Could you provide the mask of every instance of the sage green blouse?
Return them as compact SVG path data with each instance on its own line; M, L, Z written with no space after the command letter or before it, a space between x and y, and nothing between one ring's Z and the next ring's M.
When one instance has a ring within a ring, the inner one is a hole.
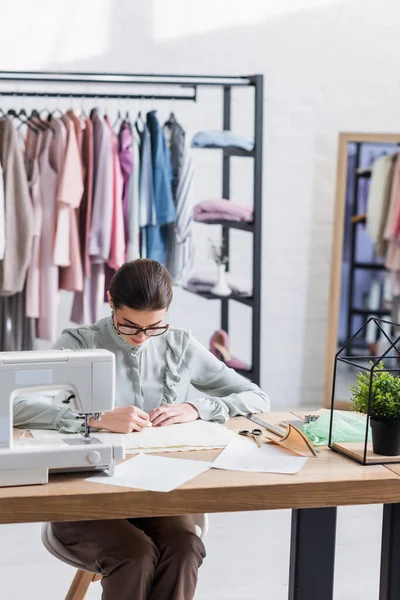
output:
M150 338L140 347L130 346L115 330L110 316L90 326L65 330L53 348L84 349L102 348L114 352L116 359L116 406L136 406L147 412L166 403L186 402L190 385L207 396L189 402L198 409L201 419L223 423L231 417L253 412L269 412L269 398L258 387L225 365L196 340L187 330L170 328L165 335ZM57 429L64 432L77 432L82 430L83 419L64 405L50 404L45 398L24 396L16 399L14 403L14 427Z

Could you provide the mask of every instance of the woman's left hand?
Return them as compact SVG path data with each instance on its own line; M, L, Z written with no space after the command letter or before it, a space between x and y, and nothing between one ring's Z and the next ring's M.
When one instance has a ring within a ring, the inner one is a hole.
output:
M188 403L179 403L175 404L166 404L158 408L152 410L149 414L150 422L151 420L153 426L163 426L194 421L199 419L199 412L194 406Z

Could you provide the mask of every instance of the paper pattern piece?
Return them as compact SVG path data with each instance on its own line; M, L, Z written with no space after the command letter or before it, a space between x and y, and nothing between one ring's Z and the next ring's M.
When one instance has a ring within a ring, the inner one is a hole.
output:
M296 456L280 447L271 443L263 444L260 449L253 441L245 439L234 439L223 451L213 463L213 467L226 470L256 472L291 474L295 474L299 472L308 458Z
M127 454L142 453L180 451L225 448L229 442L238 437L236 433L219 424L198 420L193 422L156 428L147 428L142 431L125 435L101 432L92 432L93 436L106 443L123 443ZM46 441L59 441L64 438L81 437L81 434L67 434L52 430L42 430L32 429L31 432L34 438Z
M212 467L212 463L200 461L161 457L140 454L115 467L115 471L113 476L109 476L105 473L85 479L89 482L127 487L158 492L169 492L175 489L204 472L208 470Z

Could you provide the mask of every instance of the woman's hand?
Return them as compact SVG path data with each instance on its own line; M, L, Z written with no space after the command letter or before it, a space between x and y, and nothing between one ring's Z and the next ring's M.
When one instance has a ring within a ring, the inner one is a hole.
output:
M140 431L147 427L149 420L149 414L134 406L130 406L126 407L120 407L116 408L112 411L103 413L98 421L94 417L90 417L88 426L107 430L114 433L118 433L127 434L133 431Z
M199 412L194 406L188 403L166 404L149 412L149 417L154 427L163 426L194 421L199 419Z

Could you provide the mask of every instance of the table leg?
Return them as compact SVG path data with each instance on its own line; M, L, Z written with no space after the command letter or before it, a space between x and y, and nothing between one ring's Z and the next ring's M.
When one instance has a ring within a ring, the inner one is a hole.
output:
M398 600L400 597L400 503L384 505L383 514L382 537L381 558L380 587L379 600Z
M331 508L297 509L292 511L289 586L289 600L333 600L336 524L337 508Z

